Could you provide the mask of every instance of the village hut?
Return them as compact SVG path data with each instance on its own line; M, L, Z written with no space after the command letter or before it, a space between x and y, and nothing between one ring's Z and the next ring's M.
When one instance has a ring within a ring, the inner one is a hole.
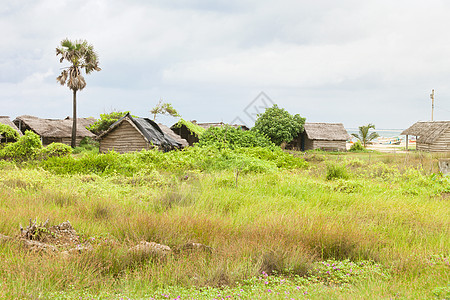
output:
M117 152L122 153L146 150L156 147L165 151L182 147L182 143L178 142L170 136L165 134L155 122L147 118L134 118L128 113L123 117L121 118L113 124L104 132L98 137L100 148L100 152L104 153L113 150Z
M189 143L184 139L180 136L175 133L168 127L160 123L158 123L159 128L162 130L164 134L172 138L180 144L182 149L183 148L189 146Z
M206 129L202 127L197 125L195 121L190 122L183 119L180 119L177 123L173 124L170 128L173 132L188 142L189 146L192 146L193 144L198 142L200 136Z
M199 126L205 129L206 130L210 128L211 127L218 127L229 126L234 128L243 130L244 131L248 131L249 129L246 125L236 124L227 124L223 122L214 122L210 123L195 123Z
M402 132L401 135L406 135L406 140L407 142L406 147L408 150L408 136L416 136L416 150L422 151L435 152L450 152L450 121L421 121L414 124L410 127Z
M0 124L2 124L10 126L10 127L18 132L19 136L22 136L22 133L10 119L9 116L0 116ZM0 142L6 142L10 141L8 139L4 137L0 134Z
M292 149L304 151L309 150L320 149L326 151L346 151L346 142L351 138L342 123L304 123L304 131L300 133L298 137L296 138L285 147L288 149Z
M55 142L62 143L67 145L71 145L72 127L72 121L70 118L62 119L42 119L34 116L25 115L17 117L13 122L23 134L26 130L30 130L40 136L43 145L46 146ZM86 129L86 126L93 124L96 120L93 118L77 118L77 127L76 146L78 146L84 137L95 138L95 134Z

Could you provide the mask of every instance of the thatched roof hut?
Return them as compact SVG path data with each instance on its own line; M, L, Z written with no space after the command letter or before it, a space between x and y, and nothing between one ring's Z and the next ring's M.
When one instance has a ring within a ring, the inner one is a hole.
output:
M10 126L12 128L18 132L20 136L24 135L22 133L10 119L9 116L0 116L0 123L6 125Z
M145 150L157 147L163 150L170 150L176 148L181 148L183 143L178 141L170 136L164 133L160 127L153 121L147 118L134 118L128 113L113 124L109 128L98 137L100 144L100 152L106 152L112 150L121 153L131 152Z
M183 148L189 146L189 143L184 139L180 136L175 133L168 127L160 123L158 123L159 128L162 130L164 134L172 138L180 144L182 149Z
M304 151L308 150L321 149L327 151L346 151L346 142L351 138L342 123L304 123L304 131L296 138L292 142L287 145L287 148Z
M217 127L230 126L234 128L240 129L244 131L248 131L249 129L246 125L234 124L227 124L223 122L211 122L209 123L194 123L197 125L207 130L208 128L213 127Z
M195 121L191 122L187 121L183 119L180 119L180 120L171 126L170 129L176 134L187 141L190 146L191 146L199 141L199 138L202 133L206 131L206 129L198 125L197 125Z
M450 152L450 121L421 121L414 124L410 127L402 132L401 135L405 135L407 136L406 140L408 140L408 136L411 135L418 137L416 141L416 149L421 151L440 152Z
M69 117L63 120L57 119L42 119L37 117L26 115L18 117L13 121L22 133L29 129L40 136L43 144L45 146L55 142L63 143L69 145L71 144L72 126L72 121ZM94 118L77 118L77 128L76 145L78 146L81 140L86 137L95 138L95 134L94 134L85 128L96 121Z

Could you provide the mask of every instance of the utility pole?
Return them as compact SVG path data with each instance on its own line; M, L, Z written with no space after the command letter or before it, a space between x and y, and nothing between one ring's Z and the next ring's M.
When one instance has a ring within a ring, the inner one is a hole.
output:
M432 99L432 104L431 117L431 121L433 121L434 105L434 89L432 89L432 93L430 95L431 101Z

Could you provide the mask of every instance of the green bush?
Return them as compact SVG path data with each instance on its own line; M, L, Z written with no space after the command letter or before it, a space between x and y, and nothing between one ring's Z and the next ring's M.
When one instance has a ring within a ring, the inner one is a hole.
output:
M93 152L98 153L99 151L99 142L89 137L84 137L80 142L79 146L74 148L72 153L77 154L85 152Z
M5 159L17 161L24 161L36 158L42 148L42 144L39 136L31 131L26 131L24 136L20 137L17 142L9 144L4 148L0 152L0 158Z
M19 133L10 126L5 124L1 124L0 122L0 135L7 139L9 141L16 141L18 140L20 136Z
M362 142L358 141L356 142L350 147L349 151L356 152L365 152L367 151L361 143Z
M118 120L126 115L130 111L127 111L123 112L113 112L105 114L100 114L100 119L91 125L87 127L87 129L96 134L100 134L104 131L105 131L114 123Z
M348 179L349 175L344 164L332 163L334 162L329 162L328 164L327 162L326 178L327 180L338 179Z
M208 146L212 146L218 148L229 148L234 149L240 147L266 147L275 148L275 145L271 142L269 138L262 134L258 132L254 131L245 131L229 126L217 127L211 127L205 132L201 135L199 141L198 145L202 147Z
M42 159L47 159L51 157L61 157L70 155L72 153L72 149L70 146L60 143L53 143L45 147L40 150L39 157Z

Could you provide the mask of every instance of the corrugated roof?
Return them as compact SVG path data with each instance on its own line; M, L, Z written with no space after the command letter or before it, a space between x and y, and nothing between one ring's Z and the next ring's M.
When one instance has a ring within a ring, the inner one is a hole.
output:
M305 123L304 128L305 132L309 139L316 140L347 140L351 138L350 136L344 127L342 123Z
M18 132L21 137L22 135L22 134L18 128L16 126L10 119L9 116L0 116L0 123L3 124L7 125L11 127Z
M432 143L450 128L450 121L419 121L414 124L410 127L402 132L401 135L411 135L418 136L417 143L423 143L428 144Z
M25 115L15 118L14 123L19 125L20 121L41 137L49 137L64 138L71 137L72 133L72 119L67 119L62 120L58 119L42 119L34 116ZM77 118L77 137L95 137L95 135L84 127L87 126L97 121L93 118Z

